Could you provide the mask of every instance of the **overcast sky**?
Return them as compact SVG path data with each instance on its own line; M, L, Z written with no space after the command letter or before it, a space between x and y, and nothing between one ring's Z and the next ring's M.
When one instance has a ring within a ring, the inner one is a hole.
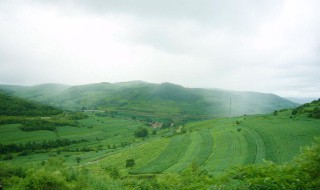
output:
M320 97L320 0L314 0L197 0L163 0L159 1L143 0L41 0L0 0L0 83L9 84L31 85L45 83L83 84L101 82L117 82L135 80L141 80L155 83L170 82L189 87L217 88L248 91L271 92L282 96L303 97Z

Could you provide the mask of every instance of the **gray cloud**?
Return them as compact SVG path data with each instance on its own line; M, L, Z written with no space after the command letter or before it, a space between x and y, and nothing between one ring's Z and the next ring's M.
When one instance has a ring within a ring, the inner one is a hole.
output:
M234 0L224 1L209 0L195 1L188 0L168 1L129 0L125 1L97 0L91 1L79 0L61 1L46 1L29 0L25 1L0 1L0 83L31 84L53 82L77 84L106 81L111 82L133 80L145 80L151 82L172 82L191 87L224 88L238 90L247 90L277 93L284 96L319 97L320 47L320 13L317 9L320 5L319 1L286 0L258 1L249 0L241 1Z

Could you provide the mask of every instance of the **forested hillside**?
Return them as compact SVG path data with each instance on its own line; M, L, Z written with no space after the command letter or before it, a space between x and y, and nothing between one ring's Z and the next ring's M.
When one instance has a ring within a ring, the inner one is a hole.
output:
M0 88L14 95L55 106L67 109L78 110L101 110L109 113L125 116L133 117L143 120L158 120L169 119L181 122L193 120L199 120L216 117L243 115L244 114L255 114L272 112L277 109L290 108L297 106L297 104L275 95L253 92L243 92L219 90L205 89L187 88L174 84L169 83L155 84L137 81L122 83L100 83L75 86L71 86L52 84L46 84L28 87L1 85Z
M4 94L0 92L0 116L47 116L54 115L62 113L62 111L51 106L49 106L24 100L20 98L7 95Z

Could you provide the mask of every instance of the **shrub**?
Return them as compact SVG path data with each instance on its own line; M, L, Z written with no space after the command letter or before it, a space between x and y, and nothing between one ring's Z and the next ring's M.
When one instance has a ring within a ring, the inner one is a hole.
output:
M53 172L37 171L35 172L34 172L25 179L25 187L29 189L44 190L53 190L64 189L68 189L65 180L62 175L58 172Z
M126 162L126 168L131 167L133 167L135 164L135 160L133 159L127 159Z
M148 130L145 128L141 127L139 128L135 131L134 132L134 136L139 137L147 137L148 135Z

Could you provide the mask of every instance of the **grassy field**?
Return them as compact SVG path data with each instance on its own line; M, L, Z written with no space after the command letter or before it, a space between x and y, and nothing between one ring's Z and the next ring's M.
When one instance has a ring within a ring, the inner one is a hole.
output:
M84 141L65 146L54 148L46 151L28 154L22 156L17 153L13 153L13 159L3 161L18 164L37 164L51 157L62 157L69 165L87 166L98 172L103 168L114 167L118 168L122 175L137 174L152 174L180 172L193 164L197 164L203 169L214 175L219 175L230 167L251 164L258 164L266 160L282 164L290 161L300 152L300 147L310 145L315 137L320 135L320 121L303 116L291 118L291 110L279 112L276 116L272 114L235 117L229 118L221 118L190 123L182 127L183 133L180 127L158 130L157 134L151 134L152 130L149 126L149 138L138 138L133 135L134 131L143 126L147 127L142 123L130 119L102 117L89 112L89 118L78 121L81 127L66 126L58 127L58 131L35 131L29 132L21 131L18 124L8 124L0 126L1 144L9 144L13 142L19 144L31 142L40 143L45 140L67 139ZM125 164L127 159L135 159L135 165L131 168L126 168Z

